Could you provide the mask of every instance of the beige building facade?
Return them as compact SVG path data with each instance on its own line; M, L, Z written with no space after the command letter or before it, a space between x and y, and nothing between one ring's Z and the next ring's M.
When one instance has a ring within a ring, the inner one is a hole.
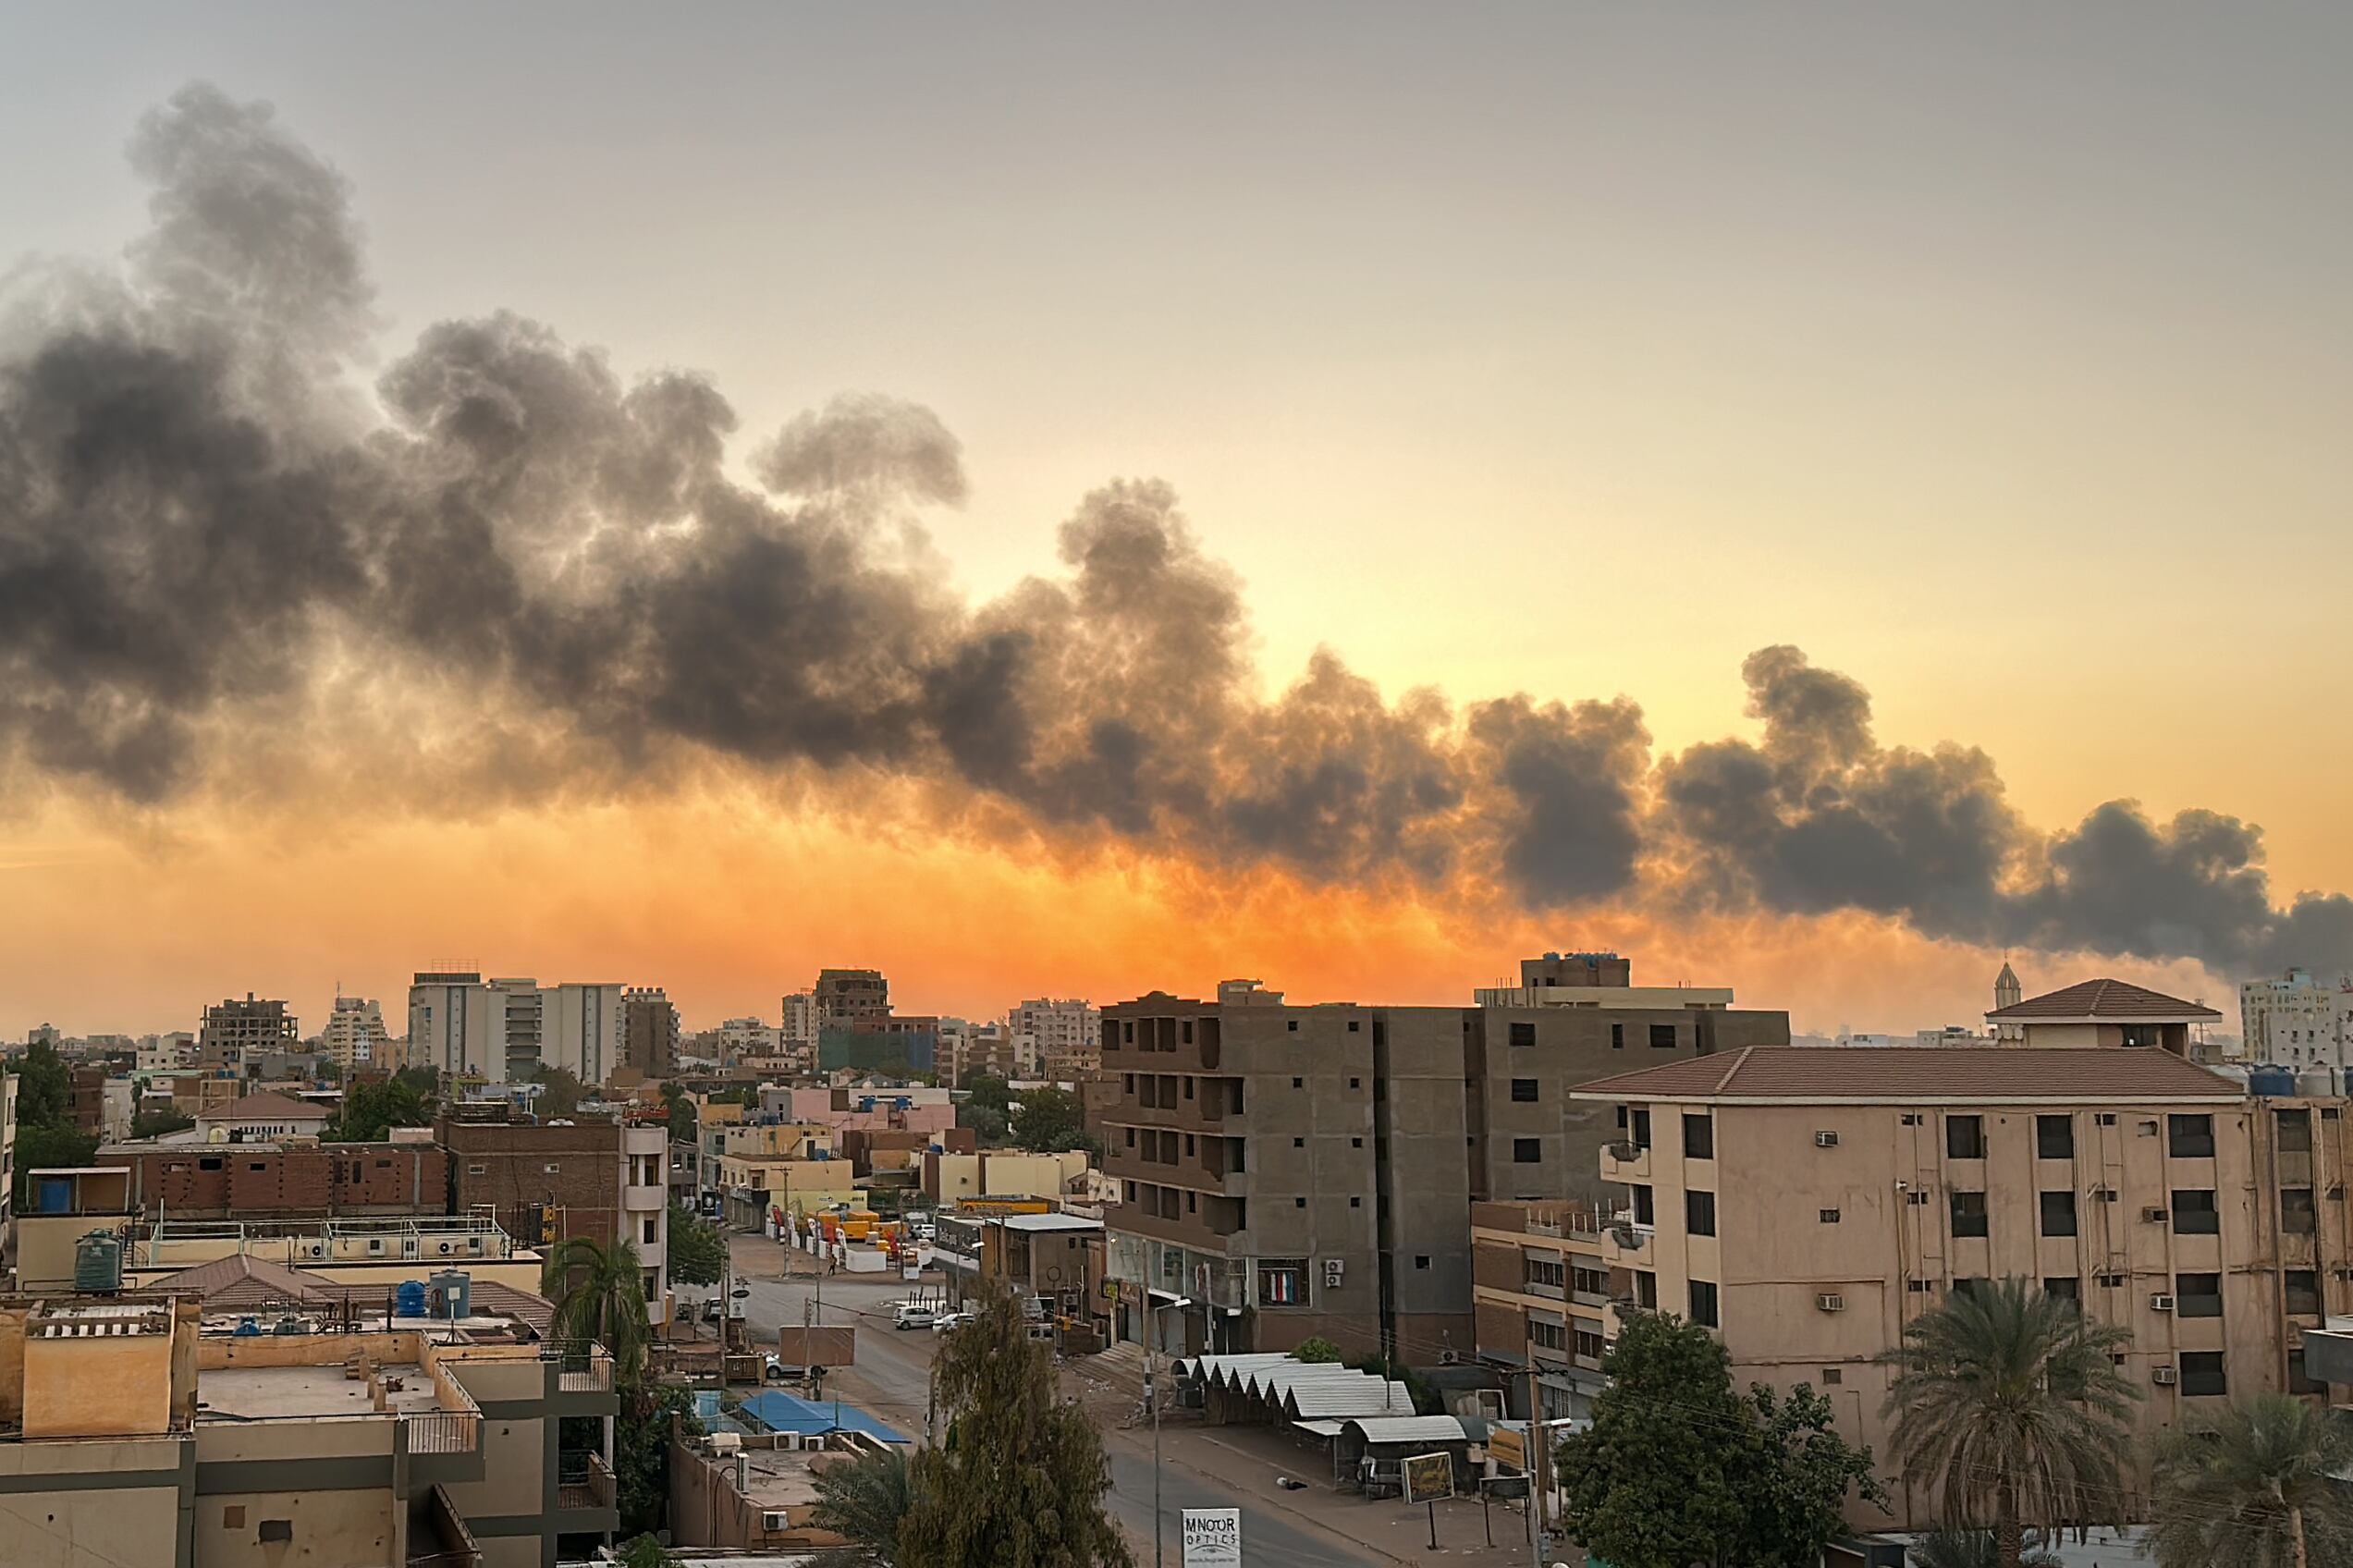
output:
M1613 1338L1622 1309L1654 1306L1714 1328L1730 1352L1735 1382L1811 1383L1831 1400L1844 1435L1887 1455L1889 1367L1881 1363L1908 1324L1957 1291L2020 1276L2132 1333L2121 1368L2143 1392L2139 1425L2157 1431L2261 1390L2319 1391L2301 1367L2300 1332L2349 1291L2342 1102L2248 1099L2237 1084L2163 1050L2017 1047L1954 1050L1757 1049L1633 1073L1587 1085L1576 1097L1612 1107L1622 1133L1602 1154L1602 1171L1624 1194L1624 1217L1603 1229L1601 1255L1615 1281L1605 1322ZM1926 1502L1890 1479L1900 1528L1934 1524Z
M1612 1284L1601 1235L1606 1214L1582 1202L1477 1203L1469 1210L1474 1260L1475 1355L1503 1375L1506 1407L1525 1419L1532 1398L1540 1420L1589 1417L1592 1401L1604 1385L1602 1363L1612 1330L1610 1308Z

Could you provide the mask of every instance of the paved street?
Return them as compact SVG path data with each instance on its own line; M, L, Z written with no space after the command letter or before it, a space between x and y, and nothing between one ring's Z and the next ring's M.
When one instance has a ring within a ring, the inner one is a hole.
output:
M1352 1553L1338 1537L1286 1521L1253 1499L1240 1494L1180 1465L1165 1463L1161 1478L1165 1562L1174 1564L1180 1557L1182 1508L1242 1508L1244 1561L1260 1568L1317 1568L1324 1563L1344 1568L1372 1568L1382 1560ZM1113 1478L1111 1510L1138 1550L1139 1564L1151 1562L1153 1472L1147 1435L1142 1452L1118 1439L1109 1442Z

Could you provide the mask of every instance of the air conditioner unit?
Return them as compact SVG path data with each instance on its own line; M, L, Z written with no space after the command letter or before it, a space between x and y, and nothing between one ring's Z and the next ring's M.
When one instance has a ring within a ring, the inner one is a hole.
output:
M1839 1312L1844 1310L1845 1305L1842 1293L1821 1293L1817 1296L1818 1309L1824 1312Z
M2153 1207L2143 1208L2143 1220L2153 1223L2166 1223L2169 1219L2169 1210L2163 1207Z
M2176 1369L2171 1366L2158 1366L2151 1370L2151 1382L2161 1385L2172 1385L2177 1382L2178 1375Z
M1323 1261L1323 1275L1324 1282L1327 1287L1338 1287L1344 1278L1344 1260L1340 1258L1328 1258Z
M1838 1147L1839 1135L1835 1131L1819 1130L1813 1134L1816 1146L1823 1148Z
M441 1254L446 1256L451 1253L453 1249L453 1243L447 1241L443 1241L438 1245L438 1249Z
M2152 1310L2160 1312L2173 1312L2175 1306L2175 1297L2170 1294L2160 1293L2154 1294L2150 1298L2150 1305Z
M730 1432L712 1433L707 1439L710 1450L714 1454L732 1454L741 1452L742 1445L741 1434Z
M483 1238L479 1236L468 1238L468 1247L470 1252L479 1254L483 1252L484 1243Z
M764 1531L772 1532L783 1531L790 1528L790 1514L785 1511L764 1511L762 1514L762 1525Z
M2139 1135L2155 1135L2158 1130L2158 1122L2152 1119L2141 1119L2139 1123Z
M312 1243L307 1244L307 1252L310 1256L315 1258L323 1258L326 1254L326 1247L325 1243Z

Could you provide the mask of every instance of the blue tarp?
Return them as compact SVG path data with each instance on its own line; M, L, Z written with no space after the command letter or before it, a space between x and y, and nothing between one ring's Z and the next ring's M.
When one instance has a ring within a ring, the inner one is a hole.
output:
M740 1409L774 1431L815 1435L839 1430L858 1433L886 1443L907 1444L912 1441L852 1405L828 1401L813 1402L778 1390L767 1390L743 1399Z

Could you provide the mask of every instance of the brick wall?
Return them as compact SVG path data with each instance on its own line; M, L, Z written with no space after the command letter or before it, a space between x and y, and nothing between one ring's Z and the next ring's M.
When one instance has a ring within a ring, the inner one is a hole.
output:
M468 1213L477 1205L491 1205L499 1225L526 1244L537 1246L542 1239L532 1214L537 1205L558 1209L558 1239L580 1236L608 1245L621 1234L622 1216L619 1207L622 1169L621 1127L616 1122L589 1121L571 1126L454 1123L444 1120L435 1134L448 1152L454 1213Z
M432 1145L354 1144L277 1149L223 1145L108 1154L107 1158L130 1166L133 1201L169 1219L211 1219L333 1215L446 1214L450 1192L447 1151Z

